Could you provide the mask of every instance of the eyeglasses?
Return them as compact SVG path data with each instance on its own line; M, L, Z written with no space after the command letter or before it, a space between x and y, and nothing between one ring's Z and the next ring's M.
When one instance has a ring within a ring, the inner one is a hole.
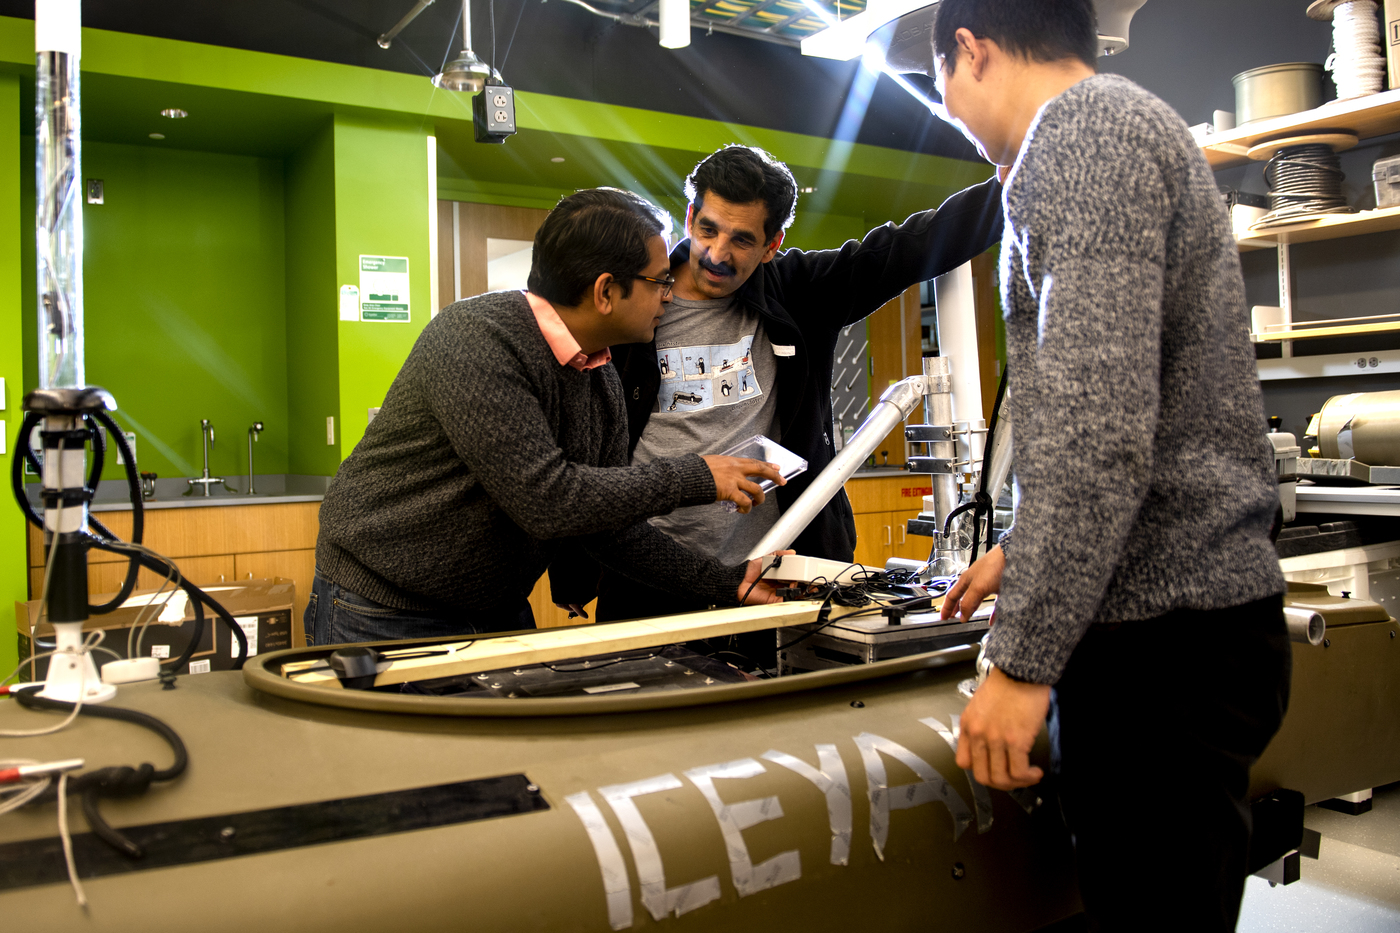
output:
M664 300L668 298L671 294L676 281L673 277L668 277L663 279L637 274L634 278L649 282L660 286L661 292L660 297Z

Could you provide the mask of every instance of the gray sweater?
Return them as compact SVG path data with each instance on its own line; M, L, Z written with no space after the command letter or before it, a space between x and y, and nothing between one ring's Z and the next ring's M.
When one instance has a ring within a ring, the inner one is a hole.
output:
M608 568L659 587L733 603L744 573L694 554L643 521L681 506L715 501L716 487L707 465L696 455L658 460L644 466L628 466L628 436L618 377L612 364L581 372L557 362L521 292L496 292L453 304L426 326L390 388L380 412L329 487L321 511L316 567L328 579L372 601L402 609L489 615L517 609L556 554L580 545Z
M1053 685L1090 624L1144 620L1178 609L1225 609L1280 593L1286 588L1268 534L1279 500L1251 344L1237 247L1210 169L1179 116L1160 100L1121 76L1099 75L1081 82L1047 103L1034 122L1006 188L1001 270L1018 503L988 655L993 663L1017 679Z

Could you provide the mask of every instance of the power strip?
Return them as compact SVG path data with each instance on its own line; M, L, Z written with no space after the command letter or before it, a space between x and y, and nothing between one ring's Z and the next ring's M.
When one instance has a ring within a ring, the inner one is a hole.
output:
M854 563L796 555L783 555L777 567L772 567L779 559L772 556L762 557L764 570L762 577L771 580L810 582L820 580L850 584L858 575L881 572L880 569Z

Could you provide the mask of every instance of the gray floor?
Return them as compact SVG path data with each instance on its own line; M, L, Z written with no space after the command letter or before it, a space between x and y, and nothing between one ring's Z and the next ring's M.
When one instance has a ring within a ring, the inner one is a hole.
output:
M1237 931L1241 933L1395 933L1400 930L1400 783L1376 789L1372 811L1355 817L1314 807L1306 809L1305 824L1323 835L1319 860L1302 859L1300 880L1290 885L1271 888L1267 882L1253 876L1248 880Z

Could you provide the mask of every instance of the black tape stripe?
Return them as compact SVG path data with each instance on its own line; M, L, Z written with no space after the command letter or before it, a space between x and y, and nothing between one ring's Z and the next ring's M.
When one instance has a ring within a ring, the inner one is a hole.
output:
M78 875L86 879L403 832L550 809L537 788L523 773L456 783L180 821L121 827L121 832L145 850L144 858L133 859L121 854L89 832L72 836ZM56 836L0 845L0 890L67 881L67 873L60 839Z

